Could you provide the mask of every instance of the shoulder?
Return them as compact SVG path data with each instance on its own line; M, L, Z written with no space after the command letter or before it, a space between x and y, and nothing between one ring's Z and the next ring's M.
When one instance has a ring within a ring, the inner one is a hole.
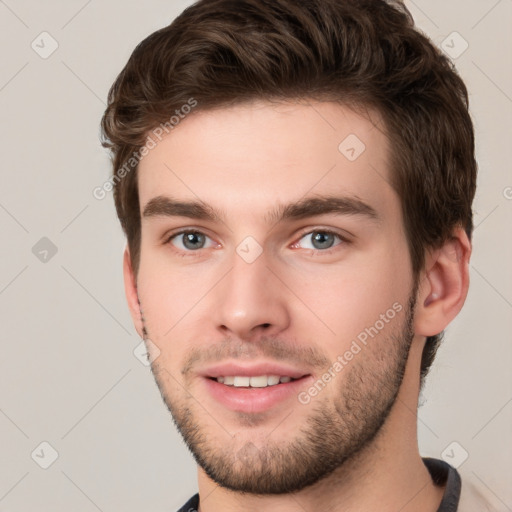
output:
M445 461L438 459L423 457L423 460L429 471L435 484L445 486L445 493L438 512L444 511L471 512L504 512L509 510L506 506L500 508L495 505L497 499L492 497L492 492L471 472L460 472Z
M199 505L199 496L200 495L196 494L184 505L176 512L197 512Z
M502 509L498 508L493 504L497 501L494 498L491 504L491 500L490 492L468 475L463 475L458 512L497 512L509 510L504 504Z

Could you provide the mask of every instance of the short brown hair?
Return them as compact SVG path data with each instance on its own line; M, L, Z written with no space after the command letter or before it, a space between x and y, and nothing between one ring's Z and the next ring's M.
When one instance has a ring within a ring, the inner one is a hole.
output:
M114 171L124 168L123 178L113 180L116 210L128 241L134 272L138 270L140 256L141 224L137 183L137 161L131 158L146 142L149 131L168 120L170 116L193 98L198 103L195 111L221 107L258 99L271 100L312 99L338 102L356 108L374 107L382 114L391 147L392 184L400 196L405 229L415 278L424 266L426 249L439 247L450 238L455 227L463 227L470 239L473 227L471 207L476 187L476 168L473 126L468 110L467 89L449 60L425 36L415 29L412 16L401 2L388 0L200 0L188 8L170 25L150 35L137 46L109 92L108 105L102 119L103 145L111 149ZM442 338L441 334L427 338L421 362L421 384L428 371Z

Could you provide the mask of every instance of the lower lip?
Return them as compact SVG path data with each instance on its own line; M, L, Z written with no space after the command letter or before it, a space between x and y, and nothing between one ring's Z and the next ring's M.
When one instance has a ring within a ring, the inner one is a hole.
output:
M272 386L268 386L264 388L253 388L228 386L209 378L204 379L208 391L215 399L226 407L236 412L253 413L260 413L268 410L287 400L296 399L301 389L311 377L307 376L287 383L282 383Z

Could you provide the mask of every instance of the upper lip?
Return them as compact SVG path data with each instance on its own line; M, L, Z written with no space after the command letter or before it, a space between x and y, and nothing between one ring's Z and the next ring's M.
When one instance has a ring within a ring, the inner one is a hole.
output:
M294 367L279 363L265 362L247 364L243 364L232 362L226 362L213 365L199 372L203 376L209 378L214 378L226 376L246 376L251 377L255 376L268 375L287 376L296 379L309 375L308 371L303 371Z

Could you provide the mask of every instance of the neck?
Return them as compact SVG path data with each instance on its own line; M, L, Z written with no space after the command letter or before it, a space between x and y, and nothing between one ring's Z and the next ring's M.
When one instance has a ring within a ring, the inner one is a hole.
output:
M199 512L235 512L243 509L248 512L266 511L281 512L290 512L298 510L328 510L332 512L361 512L369 510L384 512L436 512L443 496L444 489L435 485L419 453L417 439L417 412L419 389L419 363L411 364L421 360L422 343L415 339L411 348L408 363L400 391L386 422L372 443L327 477L313 485L293 494L259 496L234 492L220 487L199 468L198 477L200 500Z

